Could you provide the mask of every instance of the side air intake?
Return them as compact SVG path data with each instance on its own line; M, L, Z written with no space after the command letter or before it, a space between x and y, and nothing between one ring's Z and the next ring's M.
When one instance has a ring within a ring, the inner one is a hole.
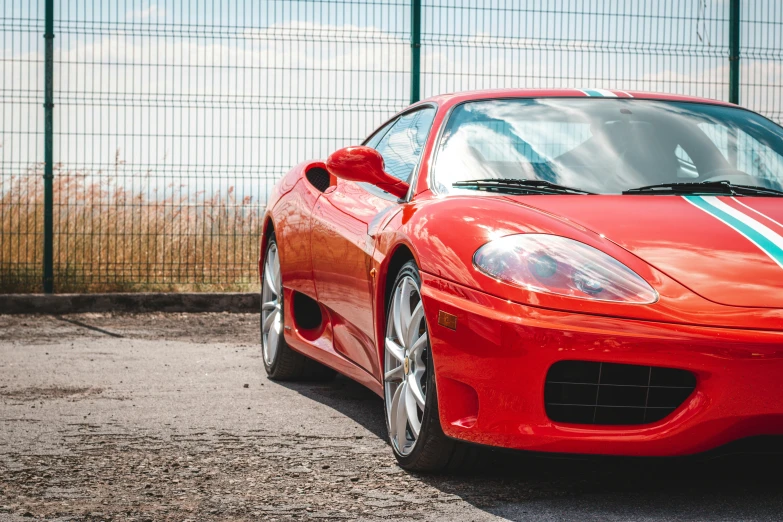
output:
M329 173L324 168L315 167L307 170L306 175L307 180L318 190L323 193L330 185L330 177Z
M544 398L547 417L556 422L599 425L629 425L653 423L666 417L679 407L692 393L696 384L695 374L685 370L648 366L582 361L562 361L553 365L547 373Z

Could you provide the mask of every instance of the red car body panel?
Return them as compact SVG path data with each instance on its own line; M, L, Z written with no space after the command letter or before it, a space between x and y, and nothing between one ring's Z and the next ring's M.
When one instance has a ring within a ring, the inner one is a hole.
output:
M368 193L356 183L341 181L333 189L327 190L319 200L313 212L312 236L313 274L316 286L316 300L326 308L330 316L335 349L374 376L380 376L380 367L375 348L373 288L369 275L374 247L374 242L368 231L371 220L384 209L397 204Z
M281 180L270 199L265 218L262 253L272 229L279 244L285 303L285 339L291 347L337 370L382 395L382 369L387 287L393 283L389 269L398 254L410 255L421 269L423 298L436 374L441 424L450 437L496 446L546 451L633 455L680 455L706 450L742 437L783 432L783 269L738 233L676 196L466 196L434 197L428 186L428 169L441 127L453 105L469 100L511 97L574 97L587 95L579 90L501 90L438 96L420 103L437 105L437 111L407 203L376 194L354 182L333 179L323 194L305 179L308 169L325 169L323 161L301 163ZM492 239L511 234L531 232L553 234L581 241L614 257L650 283L660 296L656 303L645 305L600 302L533 292L498 281L475 269L471 260L477 249ZM543 394L546 371L553 363L564 360L600 361L690 369L697 377L696 391L671 415L656 423L634 426L573 425L551 422L544 411ZM720 198L725 204L769 216L765 224L783 235L783 205L774 198ZM294 291L318 300L326 320L317 330L297 329L292 307ZM616 96L718 104L722 102L676 96L614 91ZM457 331L438 325L437 316L441 310L457 316Z

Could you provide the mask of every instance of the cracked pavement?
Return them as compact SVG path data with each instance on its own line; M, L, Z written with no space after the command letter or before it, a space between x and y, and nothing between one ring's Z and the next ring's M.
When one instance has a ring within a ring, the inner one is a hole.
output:
M454 475L416 475L398 469L387 443L381 399L342 376L329 383L274 383L264 376L258 344L258 316L238 314L84 314L63 316L0 316L0 520L431 520L779 520L783 511L783 479L778 471L783 460L778 455L741 453L714 458L664 459L553 458L548 456L482 450L476 470Z

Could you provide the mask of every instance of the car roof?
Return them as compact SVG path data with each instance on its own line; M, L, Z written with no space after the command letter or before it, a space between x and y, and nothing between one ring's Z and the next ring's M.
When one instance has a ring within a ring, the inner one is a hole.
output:
M421 102L433 102L443 106L450 106L467 101L500 98L532 98L565 97L618 98L690 102L729 106L734 106L733 104L719 100L671 94L636 91L585 88L581 89L497 89L468 91L444 94L433 96Z

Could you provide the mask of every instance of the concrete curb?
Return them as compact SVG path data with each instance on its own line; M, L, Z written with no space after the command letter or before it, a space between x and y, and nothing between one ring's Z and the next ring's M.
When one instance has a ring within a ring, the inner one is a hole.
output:
M187 312L191 313L208 312L252 313L260 311L260 295L256 293L118 293L114 294L0 294L0 314L54 314L120 312Z

